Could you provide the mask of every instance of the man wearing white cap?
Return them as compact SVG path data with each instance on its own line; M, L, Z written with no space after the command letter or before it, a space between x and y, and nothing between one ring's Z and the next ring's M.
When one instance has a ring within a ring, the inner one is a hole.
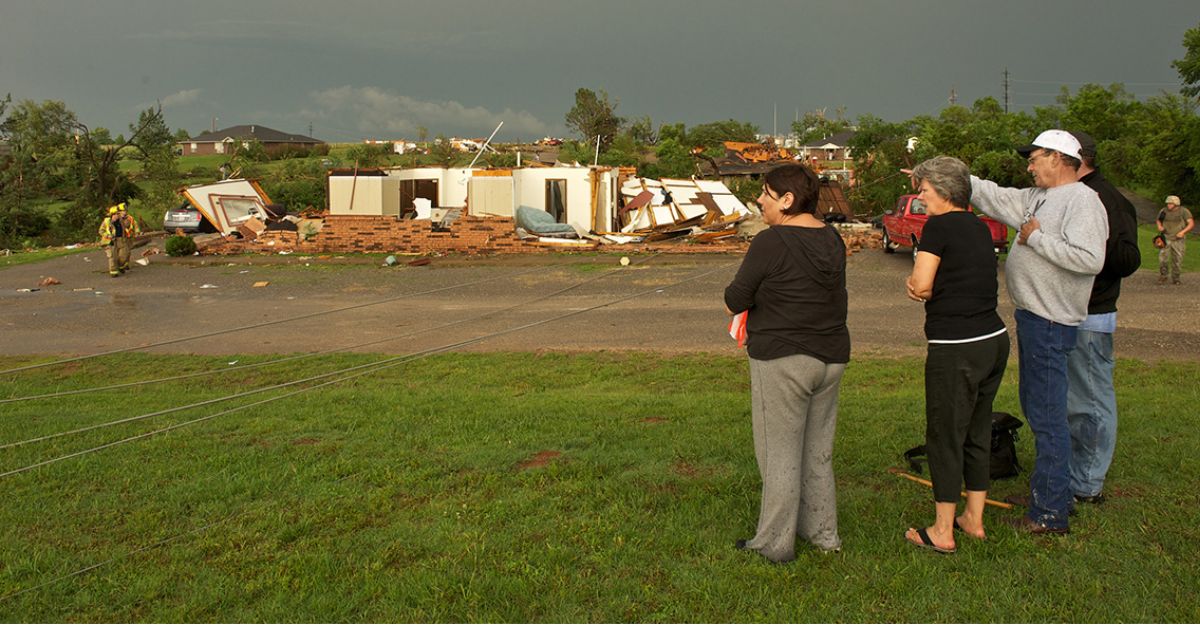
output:
M1186 249L1186 237L1195 225L1190 212L1187 208L1180 206L1180 198L1172 194L1165 199L1166 207L1160 211L1156 223L1159 232L1165 234L1165 245L1159 252L1160 273L1159 284L1166 284L1168 276L1168 265L1170 270L1172 284L1179 285L1180 281L1182 262Z
M1054 129L1043 132L1029 145L1018 149L1035 181L1032 189L1003 188L994 183L971 176L973 206L1019 231L1005 264L1007 290L1016 309L1019 368L1019 393L1022 409L1035 438L1036 457L1031 477L1027 516L1013 523L1019 530L1032 534L1064 534L1069 531L1068 515L1073 503L1070 479L1071 440L1067 418L1067 358L1076 345L1077 326L1085 319L1094 278L1103 266L1108 228L1106 212L1097 194L1079 180L1081 143L1069 132Z

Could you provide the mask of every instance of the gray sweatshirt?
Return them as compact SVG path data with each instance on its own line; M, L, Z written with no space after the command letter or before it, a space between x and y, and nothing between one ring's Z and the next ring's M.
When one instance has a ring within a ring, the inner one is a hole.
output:
M1049 188L1003 188L992 182L971 176L973 207L1017 230L1032 216L1038 219L1040 229L1031 234L1025 245L1013 244L1005 264L1007 289L1015 306L1056 323L1075 326L1085 319L1094 277L1103 267L1108 227L1105 209L1097 194L1086 185L1078 182Z

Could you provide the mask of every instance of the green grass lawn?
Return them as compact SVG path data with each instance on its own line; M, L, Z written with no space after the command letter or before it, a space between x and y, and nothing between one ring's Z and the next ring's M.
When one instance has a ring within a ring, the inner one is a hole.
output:
M35 263L63 256L89 251L95 251L100 249L98 245L93 244L87 246L75 247L71 249L64 247L49 247L20 252L13 252L8 255L0 256L0 268L4 268L24 264Z
M989 508L987 542L960 538L956 556L939 556L904 543L903 531L933 518L930 490L885 472L924 437L921 360L857 359L846 372L835 452L842 554L824 555L801 548L796 562L778 567L732 546L755 527L760 487L752 449L746 360L729 356L447 354L389 368L380 373L0 479L0 621L9 622L1103 622L1200 622L1197 506L1200 438L1184 409L1200 409L1196 364L1119 362L1117 378L1122 432L1103 507L1083 506L1067 538L1021 537L997 521L1005 511ZM0 439L4 444L118 419L378 358L339 354L306 364L287 363L162 385L0 405ZM8 398L259 361L267 358L130 355L67 364L0 377L0 397ZM215 412L205 408L0 450L0 473ZM1017 413L1015 364L995 407ZM993 496L1022 492L1028 474L995 483ZM1032 467L1032 436L1024 427L1018 447L1024 467ZM8 357L4 368L33 359Z

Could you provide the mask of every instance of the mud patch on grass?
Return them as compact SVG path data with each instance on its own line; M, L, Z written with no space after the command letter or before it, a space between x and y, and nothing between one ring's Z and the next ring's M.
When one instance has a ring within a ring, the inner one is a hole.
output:
M66 363L59 366L57 371L59 376L72 376L79 372L82 368L81 362L72 362L70 363Z
M700 476L701 472L698 468L689 462L681 461L677 461L673 466L673 471L678 475L689 478L695 478Z
M311 445L319 443L320 439L309 437L304 438L297 438L290 443L293 445Z
M528 459L518 463L516 467L518 470L522 470L545 467L552 461L562 456L560 451L546 450L537 453Z
M664 423L668 421L666 417L652 416L641 418L641 422L645 424L659 424Z

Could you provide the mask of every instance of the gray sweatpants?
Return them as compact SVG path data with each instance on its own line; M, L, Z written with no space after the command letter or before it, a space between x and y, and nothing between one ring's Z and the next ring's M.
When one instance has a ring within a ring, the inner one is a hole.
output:
M755 453L763 485L760 513L756 536L745 545L778 563L795 559L795 542L797 535L821 549L832 550L842 546L837 531L836 499L832 460L840 381L846 364L827 364L813 357L799 354L771 360L750 360L752 400L752 419Z

